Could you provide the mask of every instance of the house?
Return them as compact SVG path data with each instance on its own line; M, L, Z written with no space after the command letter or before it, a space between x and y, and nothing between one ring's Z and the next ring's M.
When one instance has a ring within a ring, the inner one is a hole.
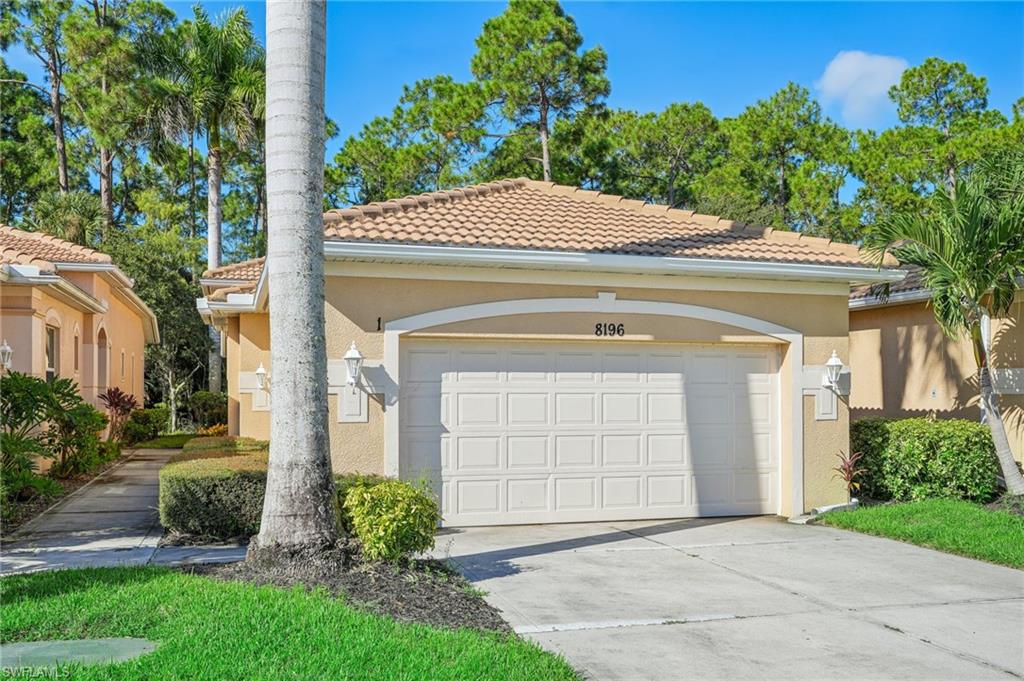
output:
M77 382L84 398L97 407L102 407L97 397L109 387L117 387L142 399L144 392L144 349L146 344L160 342L157 321L153 313L132 289L132 281L103 253L51 236L0 225L0 340L11 348L11 369L42 378L67 377Z
M887 299L875 294L869 286L853 287L850 298L850 361L853 367L850 407L852 417L881 416L899 418L934 415L940 418L980 419L978 400L978 366L969 340L947 338L937 324L929 303L930 295L919 273L911 268L905 280L891 286ZM992 320L985 331L990 349L994 389L998 395L1011 447L1018 461L1024 462L1024 290L1018 290L1009 317Z
M792 233L749 227L717 218L554 184L515 179L332 211L324 215L326 327L333 468L433 480L448 526L753 514L797 515L815 506L846 500L844 484L833 475L836 455L848 445L847 373L826 382L827 364L848 363L848 298L850 284L899 281L904 272L878 269L862 261L858 248ZM267 274L258 260L206 271L198 307L203 317L222 331L227 364L230 433L267 439L274 372L269 352ZM366 358L357 384L350 387L344 357L351 349Z

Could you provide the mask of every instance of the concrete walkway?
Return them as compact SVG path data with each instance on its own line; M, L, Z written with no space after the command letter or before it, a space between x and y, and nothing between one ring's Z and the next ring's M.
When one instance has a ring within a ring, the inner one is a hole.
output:
M177 450L140 449L129 452L124 461L96 478L20 528L13 541L5 542L0 559L0 574L78 567L98 567L119 565L172 564L239 560L244 557L245 547L157 547L163 533L158 514L158 471Z
M817 526L797 526L771 517L455 529L438 538L437 555L449 555L519 632L563 656L589 679L981 679L1024 678L1024 572L875 537Z

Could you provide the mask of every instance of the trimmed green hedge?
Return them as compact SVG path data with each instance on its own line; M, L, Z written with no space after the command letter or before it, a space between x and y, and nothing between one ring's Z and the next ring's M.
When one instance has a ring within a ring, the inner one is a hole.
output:
M160 470L159 508L162 525L170 531L215 539L225 540L255 535L259 530L265 491L268 459L268 445L265 441L235 437L202 437L193 439ZM387 479L376 475L350 474L335 477L340 528L347 534L353 534L352 521L345 509L345 495L356 485L373 486Z
M902 501L932 498L955 498L973 501L990 501L998 491L997 477L999 469L988 427L980 423L964 420L896 419L871 418L855 421L851 426L851 451L864 454L860 464L867 470L862 478L862 494L873 499Z

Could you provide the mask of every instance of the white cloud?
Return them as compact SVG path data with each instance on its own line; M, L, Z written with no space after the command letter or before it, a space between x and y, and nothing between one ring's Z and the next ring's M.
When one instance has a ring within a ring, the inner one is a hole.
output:
M815 85L823 103L827 105L835 101L841 103L841 116L847 124L858 126L868 126L878 121L890 103L887 94L889 87L898 82L902 73L908 66L908 62L902 58L868 53L861 51L840 51L829 63Z

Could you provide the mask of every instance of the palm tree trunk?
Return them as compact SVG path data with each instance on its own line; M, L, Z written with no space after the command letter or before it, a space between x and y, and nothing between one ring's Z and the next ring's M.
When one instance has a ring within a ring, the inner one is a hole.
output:
M209 270L220 266L221 252L221 192L222 170L219 125L219 121L214 120L209 128L208 171L207 266ZM212 325L208 327L211 341L211 350L208 357L209 372L208 384L210 392L221 392L222 386L223 363L220 351L220 334Z
M997 396L992 385L987 349L983 340L980 324L976 324L970 329L975 353L979 368L980 404L985 423L989 428L1006 487L1009 493L1016 495L1024 495L1024 478L1013 456L1005 428Z
M260 531L250 544L249 560L277 559L321 551L333 545L337 537L333 481L329 452L324 301L323 226L322 212L325 141L324 95L326 10L323 0L272 1L267 4L266 115L268 230L268 274L270 282L271 423L269 464Z

